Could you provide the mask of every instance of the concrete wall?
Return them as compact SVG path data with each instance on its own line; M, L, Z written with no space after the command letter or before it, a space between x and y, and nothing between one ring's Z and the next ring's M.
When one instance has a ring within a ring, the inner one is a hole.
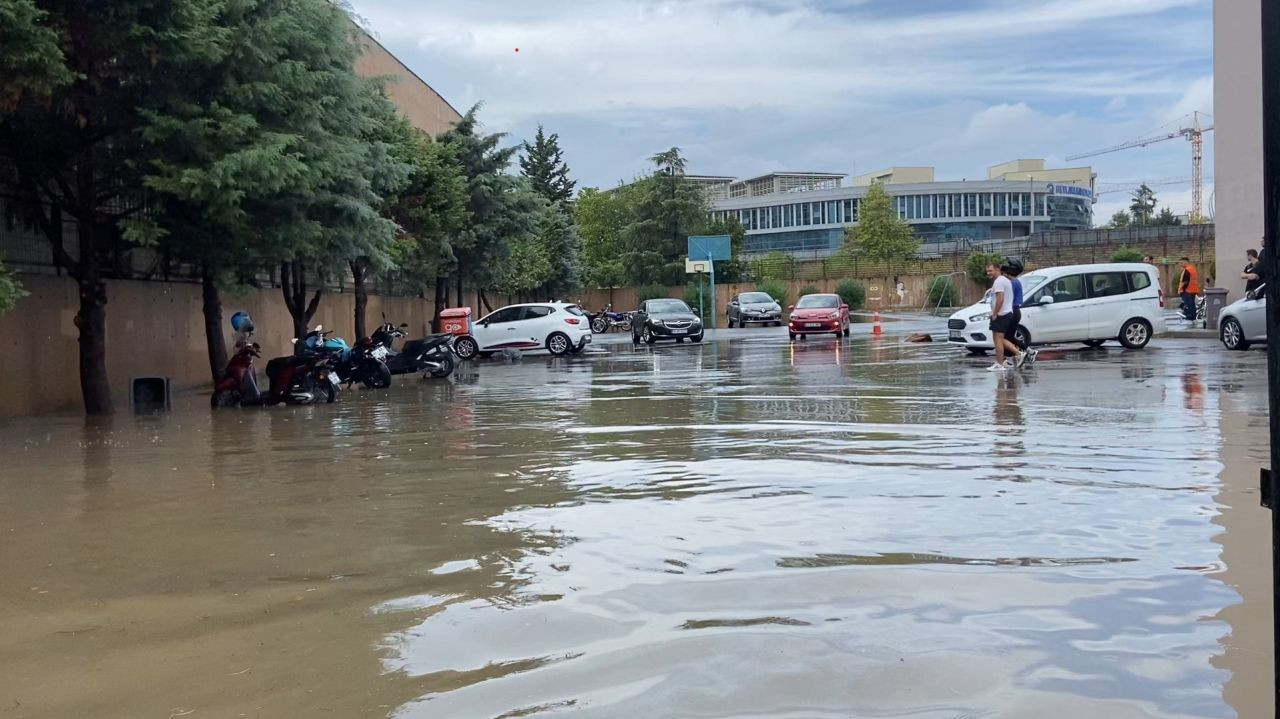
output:
M119 409L127 409L127 383L130 376L153 375L169 376L175 389L209 386L210 378L199 284L131 281L109 281L108 290L107 367ZM24 275L20 278L30 295L13 310L0 316L0 395L0 417L24 416L79 406L78 331L73 322L78 306L78 291L73 280L49 276ZM224 330L230 339L229 316L238 309L248 311L254 319L264 359L292 353L292 323L279 289L264 289L223 296ZM409 323L412 337L429 333L435 305L419 298L369 296L366 317L370 330L385 311L390 321ZM349 341L354 341L354 295L326 293L312 322L335 330ZM481 313L472 295L473 313ZM497 305L506 298L490 298Z
M1238 276L1247 249L1257 249L1263 233L1262 102L1260 15L1260 0L1218 0L1214 5L1214 179L1214 219L1216 226L1216 258L1219 269L1219 284L1229 289L1233 298L1241 297L1244 282Z

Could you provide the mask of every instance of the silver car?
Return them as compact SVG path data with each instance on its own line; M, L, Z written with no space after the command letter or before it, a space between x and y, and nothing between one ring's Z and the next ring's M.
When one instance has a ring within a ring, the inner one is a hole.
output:
M780 304L765 292L747 292L733 296L729 304L728 313L728 324L730 328L737 326L744 327L752 323L782 325L782 310Z
M1254 342L1265 343L1267 339L1265 285L1249 293L1243 298L1225 307L1219 315L1219 324L1220 340L1228 350L1246 350Z

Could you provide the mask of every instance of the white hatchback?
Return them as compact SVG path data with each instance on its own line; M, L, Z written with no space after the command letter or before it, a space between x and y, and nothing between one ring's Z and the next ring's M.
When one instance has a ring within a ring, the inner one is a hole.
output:
M523 351L546 350L555 355L578 354L593 340L590 319L582 309L573 304L549 302L513 305L501 308L474 322L470 333L457 338L454 343L454 351L462 359L470 359L476 356L487 357L505 349Z
M1164 302L1156 267L1140 263L1106 263L1043 268L1020 276L1023 289L1022 319L1015 331L1025 343L1035 345L1077 342L1096 347L1115 339L1128 348L1144 348L1152 336L1165 333ZM994 348L990 328L990 292L983 301L953 314L948 321L948 341L978 355Z

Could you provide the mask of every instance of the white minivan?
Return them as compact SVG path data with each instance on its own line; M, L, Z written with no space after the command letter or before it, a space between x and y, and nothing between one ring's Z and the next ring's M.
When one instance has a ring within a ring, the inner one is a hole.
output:
M1165 333L1164 302L1156 267L1141 263L1105 263L1044 268L1023 274L1020 279L1023 289L1022 318L1015 331L1025 343L1035 345L1079 342L1095 347L1114 339L1127 348L1144 348L1152 336ZM981 302L953 314L948 321L948 341L978 355L994 348L990 328L990 296L989 292Z

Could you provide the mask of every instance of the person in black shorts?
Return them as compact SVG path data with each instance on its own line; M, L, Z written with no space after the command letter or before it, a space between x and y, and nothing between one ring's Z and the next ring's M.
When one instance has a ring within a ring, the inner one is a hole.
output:
M1024 300L1022 285L1018 277L1023 271L1024 267L1021 261L1015 258L1007 258L1000 268L1003 275L1009 279L1013 288L1013 327L1005 338L1025 355L1025 364L1034 363L1038 351L1029 347L1014 330L1021 324L1022 315L1020 310Z

